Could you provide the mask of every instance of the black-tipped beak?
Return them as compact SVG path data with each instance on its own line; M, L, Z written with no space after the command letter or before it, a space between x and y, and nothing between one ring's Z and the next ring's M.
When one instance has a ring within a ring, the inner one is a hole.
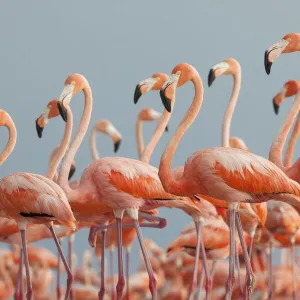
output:
M38 120L40 118L37 118L36 121L36 129L38 137L41 138L42 137L42 133L44 128L40 126L39 127Z
M172 252L172 248L167 248L167 251L166 251L168 254L171 250Z
M68 176L68 180L70 180L73 176L75 173L76 169L75 165L72 164L70 168L69 175Z
M57 103L58 109L62 118L66 123L67 121L67 111L62 102L58 101Z
M169 131L168 124L165 128L165 131L168 132Z
M273 102L273 106L275 114L278 115L279 111L279 106L280 105L276 104L275 99L275 97L272 102Z
M141 90L141 86L142 85L138 84L135 89L134 96L134 104L138 104L137 103L139 99L142 95Z
M169 99L169 98L165 96L165 92L166 88L165 89L161 89L160 92L160 96L163 104L166 110L170 113L171 113L171 99Z
M120 146L121 142L121 140L120 140L114 143L114 152L115 154L118 150Z
M269 55L270 51L266 50L265 52L264 59L264 64L266 73L269 75L271 71L272 62L269 61Z
M208 86L210 87L214 81L216 77L215 76L214 70L212 69L211 69L208 76Z

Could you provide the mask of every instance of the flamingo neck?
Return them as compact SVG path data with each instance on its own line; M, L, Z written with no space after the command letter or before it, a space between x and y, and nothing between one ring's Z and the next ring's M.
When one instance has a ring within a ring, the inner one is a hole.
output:
M77 131L75 136L63 160L59 174L58 179L58 183L65 192L67 194L75 191L71 189L68 180L68 176L71 165L85 135L87 131L91 116L92 108L92 94L90 86L87 83L86 86L83 90L85 97L85 102L83 114Z
M149 142L142 153L141 157L141 161L146 162L144 163L149 163L150 159L155 147L163 134L171 116L171 114L165 110L164 111L161 117L158 122L158 124Z
M285 167L289 167L292 165L292 161L295 148L299 135L300 131L300 116L298 112L298 116L295 124L291 135L288 143L287 148L285 153L284 164Z
M241 68L239 67L236 73L233 74L233 81L234 79L232 94L224 116L222 127L222 146L225 147L230 147L230 141L229 143L230 135L230 129L232 117L238 98L241 86Z
M97 132L95 127L94 127L91 132L90 137L90 148L93 161L98 160L100 158L99 155L98 150L97 152L96 139L96 132Z
M285 143L289 132L292 125L300 109L300 93L298 93L295 98L293 105L286 117L282 127L278 134L273 141L269 154L269 160L275 164L282 169L286 168L282 165L282 154L284 146Z
M186 114L184 118L180 123L162 155L161 162L160 160L159 175L160 179L165 190L170 193L177 195L182 195L182 190L181 183L173 178L171 171L171 167L173 158L176 150L181 139L186 131L189 127L194 121L201 107L203 100L203 93L204 93L202 80L198 74L192 79L195 89L195 93L193 101Z
M47 172L45 176L51 180L57 181L57 169L59 164L63 158L67 150L68 146L70 142L72 132L73 120L73 115L69 107L69 105L66 109L68 110L68 116L70 120L67 121L65 125L65 129L63 137L61 143L57 148L53 150L57 153L54 153L54 154L50 160Z
M138 117L136 124L136 135L137 147L139 159L141 159L142 153L144 149L144 145L143 134L143 121Z
M16 144L17 136L17 132L16 127L13 121L9 115L7 113L6 115L6 122L5 126L6 126L9 132L9 138L7 143L5 147L0 156L0 165L2 165L12 152L13 151Z

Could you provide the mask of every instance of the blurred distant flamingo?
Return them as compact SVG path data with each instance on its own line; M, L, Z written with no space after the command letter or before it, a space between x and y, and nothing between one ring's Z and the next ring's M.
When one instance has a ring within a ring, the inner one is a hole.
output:
M298 33L290 33L286 35L277 43L271 45L265 52L264 57L264 62L266 73L269 75L271 71L271 67L276 58L282 53L291 53L296 51L300 51L300 34Z
M201 106L203 99L203 87L202 82L198 73L193 67L187 64L179 64L173 71L171 75L160 92L163 103L166 109L170 112L174 102L174 97L176 86L180 86L191 80L195 87L195 96L192 104L184 119L180 124L165 150L161 159L159 171L159 176L166 191L179 195L191 196L195 194L205 194L212 197L229 201L230 217L230 227L231 231L230 244L231 251L230 256L231 260L230 269L233 270L234 245L234 236L235 218L237 215L237 229L240 237L243 253L247 252L245 245L239 216L236 212L238 207L238 202L263 202L270 199L283 200L299 207L300 201L300 186L296 183L288 178L279 168L264 158L236 148L210 148L199 151L190 157L186 162L183 175L179 180L174 180L171 173L170 168L174 154L179 142L187 128L192 124ZM231 296L232 281L227 287L227 298ZM245 261L248 274L251 273L250 261ZM251 298L252 288L252 282L248 282L249 290L248 298ZM233 275L231 270L230 274Z
M62 257L63 261L68 272L68 284L66 298L67 300L70 284L72 280L72 275L69 269L58 242L56 235L54 231L52 222L54 221L71 228L75 230L75 219L64 193L60 187L46 177L30 173L14 173L3 178L0 182L0 190L1 208L3 216L15 219L17 223L21 233L27 281L27 299L32 299L32 290L27 252L26 243L26 227L27 223L45 223L49 228ZM9 129L9 140L5 148L0 157L1 165L13 150L16 140L16 128L11 118L5 111L1 111L0 118L1 121L0 126L7 126Z

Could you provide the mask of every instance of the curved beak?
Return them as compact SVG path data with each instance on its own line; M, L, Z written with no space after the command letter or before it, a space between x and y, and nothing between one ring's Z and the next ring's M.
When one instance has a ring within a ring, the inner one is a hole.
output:
M168 124L165 128L165 132L168 132L169 131Z
M164 84L160 91L160 96L163 104L166 110L171 113L171 106L172 102L171 100L177 86L178 81L181 73L179 70L176 74L171 74L168 79ZM171 91L171 95L170 93Z
M72 163L70 169L68 177L68 180L70 180L73 176L75 174L76 168L75 164Z
M222 62L216 65L212 68L210 70L208 76L208 86L210 87L216 78L217 77L221 75L229 68L229 64L225 62Z
M151 78L153 77L146 79L142 81L136 86L134 94L134 104L136 104L141 96L145 93L146 93L152 89L152 88L159 79L158 77L156 78Z
M284 50L291 40L290 39L286 40L283 40L283 39L277 43L273 44L265 51L264 58L264 64L266 73L269 75L271 71L271 68L272 64L275 60Z
M272 101L275 114L277 115L279 113L279 109L280 105L283 101L285 97L286 90L284 87L273 99Z
M42 132L43 134L44 127L48 122L48 117L49 109L47 108L45 112L38 117L35 122L36 126L36 129L38 137L41 138L42 136Z
M114 152L115 154L118 150L120 146L122 140L121 139L115 142L114 143Z
M65 86L61 94L57 103L58 109L60 113L61 116L66 123L67 121L67 110L64 105L69 105L70 102L74 91L75 85L76 84L72 83Z

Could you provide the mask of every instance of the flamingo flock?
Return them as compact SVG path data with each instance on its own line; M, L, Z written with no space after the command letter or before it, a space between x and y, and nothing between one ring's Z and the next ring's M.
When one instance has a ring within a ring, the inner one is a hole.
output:
M231 122L241 87L242 78L241 67L236 59L228 58L211 68L208 74L208 87L217 86L217 76L232 75L233 87L222 125L222 139L221 146L197 150L186 159L184 166L172 167L173 158L182 137L198 116L204 99L204 84L196 68L187 63L179 63L170 74L157 73L137 84L134 93L134 104L141 102L143 94L152 91L158 91L164 108L162 114L150 108L140 110L136 123L137 159L116 156L100 157L97 148L96 137L98 132L111 137L115 154L121 146L122 135L109 120L100 120L90 130L90 148L92 159L83 172L79 180L69 181L75 172L76 154L89 128L93 106L92 90L86 77L80 74L72 74L66 78L60 97L52 100L46 105L46 109L35 121L38 138L46 138L45 128L55 117L61 117L65 123L61 143L53 149L45 175L21 172L6 175L0 182L0 240L10 245L10 250L0 249L0 299L60 299L160 299L164 300L171 299L296 299L300 294L300 262L295 250L300 241L300 160L293 161L294 150L300 131L300 81L291 80L285 83L272 102L275 113L279 114L279 108L287 98L295 96L295 100L270 148L269 157L265 158L252 152L240 137L231 137L230 130ZM190 82L194 85L194 96L186 113L162 154L159 167L151 165L150 160L156 145L168 129L168 124L175 106L177 89ZM164 249L151 240L144 238L142 232L143 227L162 229L167 225L167 220L159 215L158 209L163 207L181 210L192 218L191 224L182 224L183 231ZM264 58L265 72L270 75L272 65L280 55L300 50L300 33L291 33L266 49ZM8 112L0 109L0 126L7 127L10 136L0 156L0 166L12 154L17 140L17 130ZM88 248L79 267L73 244L76 233L83 228L89 228L88 241L100 265L93 266L93 252ZM71 101L82 91L84 95L84 108L78 128L72 141L73 123ZM136 237L139 242L141 253L141 264L134 274L130 272L130 249ZM58 253L54 254L44 248L33 247L30 243L50 238L54 240ZM143 124L147 121L157 121L157 126L149 142L145 145L143 137ZM273 266L272 254L274 248L280 248L281 262L280 266ZM66 237L68 242L68 254L64 255L61 244ZM116 249L118 274L114 274L113 253ZM105 250L110 251L110 268L106 267ZM62 284L61 273L65 269L67 276L66 284ZM123 248L125 249L126 269L124 273ZM51 285L56 280L56 291L51 290ZM283 161L283 149L287 142L287 147ZM294 126L289 140L287 139L294 122Z

